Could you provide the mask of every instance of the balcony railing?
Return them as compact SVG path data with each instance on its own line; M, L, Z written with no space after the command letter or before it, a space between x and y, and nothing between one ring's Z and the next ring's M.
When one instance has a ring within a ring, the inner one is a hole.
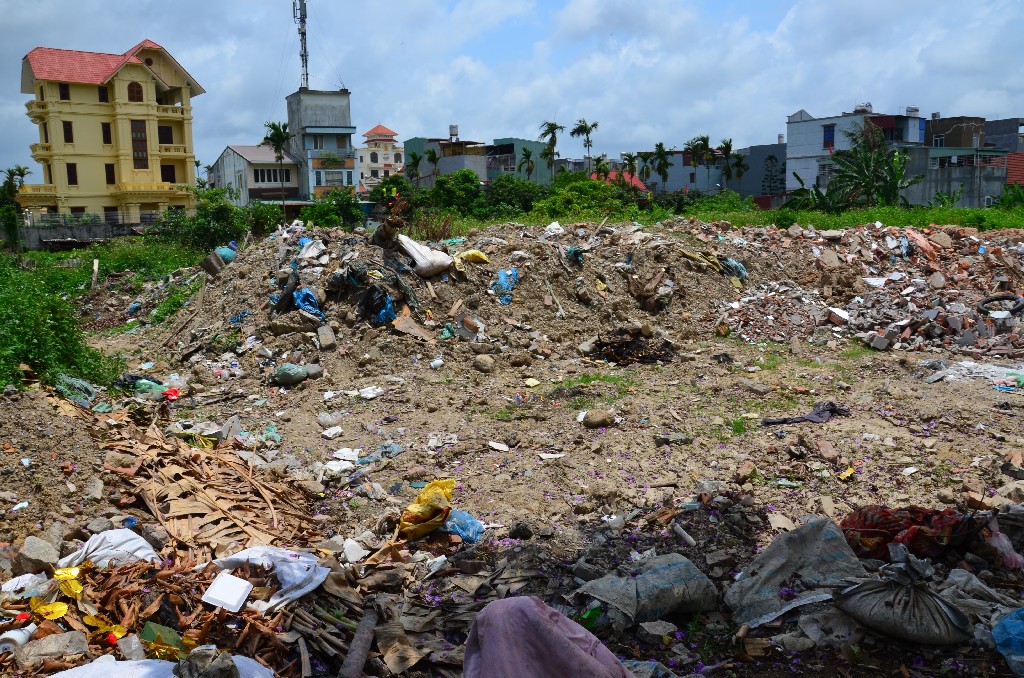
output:
M160 116L183 116L186 114L187 108L182 106L171 106L157 105L157 114Z
M32 155L47 154L51 152L51 143L37 143L30 145L30 150Z
M45 114L48 109L48 103L43 101L34 100L25 103L29 116Z
M183 190L179 184L169 183L142 183L127 182L114 185L114 192L179 192Z
M187 153L187 149L185 145L159 144L159 152L163 155L183 155Z
M328 159L336 157L340 159L351 158L355 158L356 153L354 149L311 149L309 152L309 157L319 159Z
M20 193L30 195L56 195L56 186L52 184L25 184L20 188Z

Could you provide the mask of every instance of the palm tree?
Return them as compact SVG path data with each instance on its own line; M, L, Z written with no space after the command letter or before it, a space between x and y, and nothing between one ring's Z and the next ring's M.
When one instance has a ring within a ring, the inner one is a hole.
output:
M556 151L552 145L548 144L543 149L540 154L540 158L544 160L549 170L553 173L555 160L560 154Z
M16 181L16 186L19 190L24 186L27 175L33 173L28 167L16 164L13 169L14 176Z
M533 159L533 151L525 146L522 149L521 158L517 167L517 171L521 171L525 170L527 176L527 180L529 181L535 168L535 162Z
M641 181L642 181L646 184L649 180L652 170L652 162L653 154L649 152L642 152L637 155L641 165L639 172Z
M732 154L730 175L734 175L740 183L744 175L750 168L745 159L745 155L741 153Z
M425 150L423 157L425 159L432 165L432 176L436 177L438 173L438 166L440 159L437 153L436 149L430 148Z
M698 165L702 163L707 167L709 162L714 159L714 151L710 145L710 137L707 135L701 135L693 138L686 142L683 149L690 154L691 160L691 165L695 170ZM707 172L708 179L707 184L710 185L710 170L708 167Z
M555 158L559 156L556 151L557 139L557 133L565 131L565 127L553 121L545 121L540 126L541 132L539 139L546 142L547 147L541 155L542 159L546 160L548 169L553 172Z
M733 177L733 168L730 162L733 154L733 143L731 138L726 138L721 141L716 150L722 155L724 161L723 168L723 181L726 188L728 187L728 181Z
M406 174L410 181L414 182L419 176L419 167L424 157L417 152L413 151L406 154Z
M279 176L281 184L281 201L282 223L284 223L285 217L285 209L284 205L285 197L283 163L285 147L294 136L294 134L288 132L288 122L281 123L268 121L264 124L267 132L263 140L259 145L269 146L274 150L275 156L279 164Z
M654 172L662 179L662 192L666 192L667 186L668 170L673 164L670 159L669 153L665 146L664 142L658 142L651 157Z
M588 171L590 166L590 158L592 145L591 134L598 129L599 122L588 123L584 118L580 118L570 132L570 136L577 138L582 136L584 139L584 145L587 152L588 160Z
M597 160L597 162L594 168L594 173L603 180L607 182L610 172L610 165L606 157L602 157Z
M637 172L637 168L638 158L637 154L631 153L624 153L622 156L622 162L623 166L622 173L627 175L636 176Z

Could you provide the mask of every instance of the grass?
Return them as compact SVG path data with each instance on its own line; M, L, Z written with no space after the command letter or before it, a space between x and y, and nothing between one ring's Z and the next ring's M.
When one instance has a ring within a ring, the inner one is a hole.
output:
M878 351L858 341L852 343L838 355L842 358L848 360L857 360L876 355Z
M23 255L24 265L34 267L30 272L44 291L67 296L77 296L87 292L91 281L93 259L99 259L99 279L102 280L112 273L130 271L134 273L134 282L138 283L159 278L177 269L194 266L205 256L205 252L193 249L155 237L124 237L86 248L62 252L28 252Z
M745 434L748 430L748 426L747 421L743 418L735 418L728 422L731 431L734 436L739 436Z
M763 370L774 370L786 362L785 358L778 352L773 352L764 355L763 357L753 362L753 364Z
M198 291L201 284L201 280L197 279L187 284L181 285L175 285L165 299L155 308L151 314L150 319L153 325L159 324L176 313L185 306L194 294Z
M804 227L811 225L820 230L842 229L879 221L887 226L924 228L934 224L973 227L982 230L1005 228L1018 228L1024 219L1024 209L915 207L911 208L879 207L848 210L838 214L829 214L813 211L781 210L771 211L726 211L709 209L703 210L699 208L687 213L704 221L728 221L735 226L764 226L772 224L784 229L794 222Z

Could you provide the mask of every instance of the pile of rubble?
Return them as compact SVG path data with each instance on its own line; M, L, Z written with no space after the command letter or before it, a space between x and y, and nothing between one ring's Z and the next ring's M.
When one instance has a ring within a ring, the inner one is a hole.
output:
M896 229L878 223L847 230L818 232L795 225L785 231L759 231L779 250L792 249L799 242L816 266L816 277L791 282L766 281L740 300L724 304L723 323L745 339L782 341L797 336L824 343L853 335L876 350L897 349L908 350L945 349L972 355L1024 356L1024 337L1013 309L989 308L983 311L977 306L992 295L1003 295L1012 300L1024 274L1020 259L1024 249L1017 232L995 231L986 238L964 228L933 228L924 234L912 228Z

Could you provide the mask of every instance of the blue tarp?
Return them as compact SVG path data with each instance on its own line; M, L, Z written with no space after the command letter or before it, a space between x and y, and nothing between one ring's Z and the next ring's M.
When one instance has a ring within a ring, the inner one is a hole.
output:
M316 316L322 321L326 321L325 315L319 308L317 297L314 292L307 288L303 288L293 292L293 298L295 306L301 310Z

